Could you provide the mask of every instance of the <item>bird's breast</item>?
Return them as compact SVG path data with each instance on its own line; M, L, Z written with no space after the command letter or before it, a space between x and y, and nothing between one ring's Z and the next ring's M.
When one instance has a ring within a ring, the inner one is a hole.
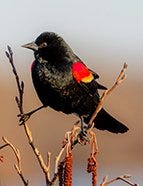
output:
M63 68L61 67L58 69L51 65L47 63L37 63L37 65L35 61L34 61L31 67L33 79L37 81L39 81L40 84L44 86L42 87L49 87L55 91L56 90L61 91L65 88L69 86L73 80L72 73L72 72L70 68L71 67L65 68L65 65Z

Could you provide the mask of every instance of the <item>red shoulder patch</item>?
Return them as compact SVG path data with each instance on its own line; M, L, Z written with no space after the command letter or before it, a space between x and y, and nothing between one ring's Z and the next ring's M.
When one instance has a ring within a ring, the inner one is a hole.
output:
M81 61L79 61L75 62L72 66L72 70L73 76L76 80L79 84L81 81L85 83L87 83L91 82L94 78L92 74L88 69Z

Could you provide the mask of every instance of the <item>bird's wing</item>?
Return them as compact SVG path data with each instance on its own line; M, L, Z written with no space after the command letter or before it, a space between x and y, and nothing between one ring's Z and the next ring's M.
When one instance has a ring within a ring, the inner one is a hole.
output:
M85 84L85 86L90 84L91 82L94 89L96 86L96 89L103 89L103 90L107 89L106 87L102 85L95 81L98 77L99 79L99 75L90 69L87 68L85 64L81 61L79 61L75 62L72 66L72 73L75 80L77 82L81 84Z
M97 73L90 69L88 69L92 74L94 77L94 79L98 79L99 77L99 75Z
M77 62L75 62L72 67L72 73L75 80L82 89L83 91L87 93L87 95L91 97L95 103L96 104L98 104L100 97L98 93L98 89L105 89L103 90L108 89L102 85L101 85L95 80L100 77L97 75L99 74L97 74L93 71L87 68L85 64L83 62L79 61Z

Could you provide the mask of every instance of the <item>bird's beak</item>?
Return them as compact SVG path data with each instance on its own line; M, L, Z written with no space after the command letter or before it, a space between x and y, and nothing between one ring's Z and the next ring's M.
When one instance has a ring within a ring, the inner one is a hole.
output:
M22 45L22 47L30 49L34 51L37 51L38 49L38 47L36 43L34 42L29 43L24 45Z

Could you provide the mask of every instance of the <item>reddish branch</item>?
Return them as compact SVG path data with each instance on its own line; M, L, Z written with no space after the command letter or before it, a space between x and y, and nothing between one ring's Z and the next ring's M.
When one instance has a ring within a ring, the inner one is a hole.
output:
M64 186L72 186L72 165L73 161L72 163L73 159L71 151L70 154L69 152L65 159L65 163L64 176Z

